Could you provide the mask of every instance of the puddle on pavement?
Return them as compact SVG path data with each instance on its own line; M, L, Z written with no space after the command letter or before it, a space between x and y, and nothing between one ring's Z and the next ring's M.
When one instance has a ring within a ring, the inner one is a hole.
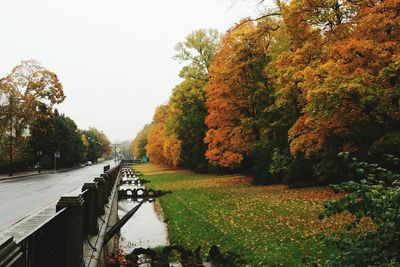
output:
M139 209L121 229L120 240L119 239L120 248L126 253L130 253L135 248L141 247L146 248L153 248L159 246L168 246L167 226L157 214L154 208L154 203L145 202ZM121 199L118 203L118 215L120 219L129 211L138 204L138 202L130 199ZM140 185L126 184L120 186L120 189L127 189L144 188Z

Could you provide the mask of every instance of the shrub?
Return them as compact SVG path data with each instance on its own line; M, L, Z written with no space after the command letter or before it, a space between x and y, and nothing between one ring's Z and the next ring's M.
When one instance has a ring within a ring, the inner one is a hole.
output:
M286 173L283 179L283 183L288 185L292 187L301 187L309 185L315 185L316 181L314 177L313 168L313 161L310 159L306 159L303 154L298 154L292 161L289 165Z
M376 225L376 231L364 233L352 238L345 238L337 243L341 253L334 255L328 260L327 265L332 266L399 266L400 260L400 175L389 170L381 167L377 164L371 164L364 162L360 162L357 158L351 157L348 152L338 154L342 158L348 163L348 167L352 169L357 180L331 186L336 192L346 193L340 199L329 202L325 205L326 210L321 214L321 218L346 211L352 213L356 219L354 223L348 226L351 228L359 224L360 220L365 217L369 217ZM384 157L394 165L399 165L399 158L388 155Z

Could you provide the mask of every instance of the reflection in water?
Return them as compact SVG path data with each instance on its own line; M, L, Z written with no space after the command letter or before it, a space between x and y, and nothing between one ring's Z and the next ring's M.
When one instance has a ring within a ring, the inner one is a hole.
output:
M125 253L130 253L133 249L138 247L151 248L158 246L164 246L168 245L168 242L166 225L155 212L153 203L145 202L125 225L121 228L120 247ZM118 214L119 218L121 218L130 210L138 204L138 202L128 199L123 199L118 202L119 207ZM126 189L143 188L143 186L131 184L127 185L121 185L119 189Z

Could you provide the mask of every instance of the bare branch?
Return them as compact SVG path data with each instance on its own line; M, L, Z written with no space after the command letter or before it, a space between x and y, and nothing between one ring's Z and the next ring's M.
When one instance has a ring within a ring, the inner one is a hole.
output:
M255 18L256 19L249 18L241 22L234 27L236 29L249 22L255 22L263 19L269 17L277 16L280 17L281 15L281 13L277 12L272 12L274 13L269 13L259 17Z

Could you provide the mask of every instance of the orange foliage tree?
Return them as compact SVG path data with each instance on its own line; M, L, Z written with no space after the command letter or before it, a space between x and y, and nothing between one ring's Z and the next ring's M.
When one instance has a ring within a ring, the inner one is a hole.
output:
M170 108L170 114L166 128L165 118L157 122L156 115L152 128L152 143L148 145L155 161L177 165L180 157L179 148L184 162L193 154L191 148L202 147L198 132L203 131L202 117L205 113L203 105L196 106L192 103L204 103L204 86L207 116L205 120L207 129L204 141L207 145L206 158L211 164L227 168L241 168L254 174L253 169L257 164L265 176L278 175L304 182L329 181L342 176L336 157L338 152L344 150L364 155L392 151L400 138L400 0L294 0L290 1L278 1L278 11L254 20L242 21L225 34L207 71L208 64L197 64L184 68L181 74L186 80L177 87L165 112ZM182 59L188 60L187 50L183 49Z
M160 105L156 110L153 119L152 125L151 125L147 135L147 143L146 147L147 155L152 162L159 164L164 164L168 165L177 166L180 164L180 141L173 135L168 135L166 129L166 121L168 114L168 105Z
M244 158L252 153L264 134L263 127L263 111L269 100L270 84L263 70L269 59L266 53L271 40L269 34L270 27L277 27L272 20L255 23L242 23L228 31L224 37L220 48L210 68L210 81L206 89L207 97L206 103L208 112L206 119L208 130L204 141L209 145L205 156L212 164L224 167L236 167L240 165Z
M295 105L299 107L300 116L289 132L290 148L293 155L304 153L309 157L329 146L335 146L337 150L341 150L366 152L374 140L394 130L399 121L399 83L398 79L400 26L399 9L399 1L341 1L297 0L281 6L284 21L292 40L292 49L279 57L276 63L276 76L275 83L278 89L279 103L286 105Z
M62 102L65 98L62 85L59 80L56 74L41 66L39 62L34 60L23 61L12 69L11 73L0 79L0 161L7 162L9 156L5 149L9 150L10 144L10 139L5 137L6 132L12 130L12 155L13 161L22 161L31 152L28 151L29 131L31 126L46 113L41 111L50 111L54 105Z

